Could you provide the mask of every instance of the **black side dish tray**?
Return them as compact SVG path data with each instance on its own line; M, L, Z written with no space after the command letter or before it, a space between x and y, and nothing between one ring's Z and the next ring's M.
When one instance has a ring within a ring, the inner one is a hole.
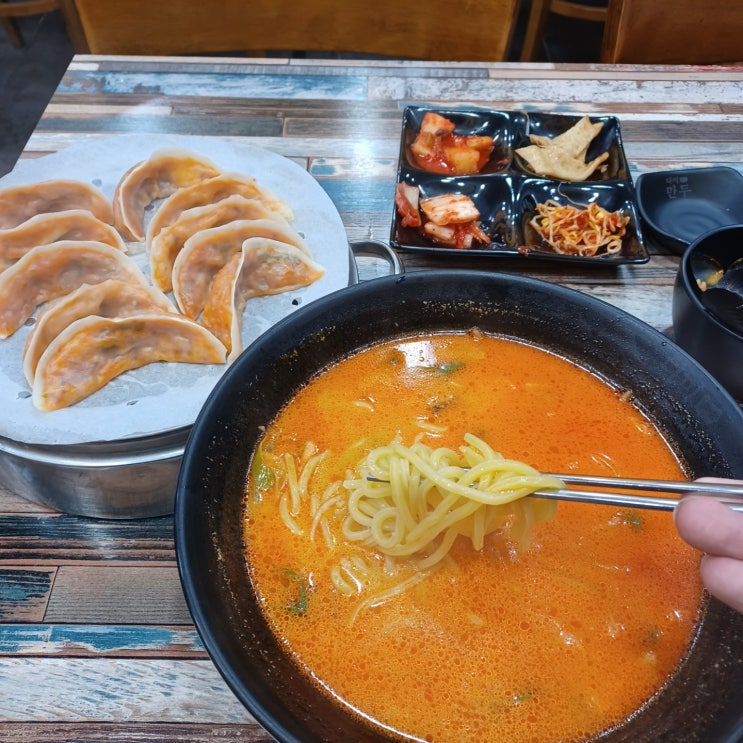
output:
M404 227L394 205L390 243L397 250L441 256L474 257L518 256L607 266L634 263L644 263L649 260L636 207L635 191L624 151L618 118L612 117L589 117L592 123L602 123L602 128L590 144L586 158L587 162L605 151L609 155L604 165L584 181L566 181L535 175L515 150L530 144L529 134L554 137L574 126L583 117L549 113L450 108L406 107L403 118L397 181L418 187L421 199L444 194L466 194L472 199L480 213L480 225L491 240L490 245L478 245L466 250L438 246L417 228ZM599 252L591 257L557 253L544 242L529 223L535 214L537 205L549 199L563 205L586 206L594 202L608 211L617 211L630 218L621 249L615 253ZM411 157L410 146L419 131L423 117L430 110L454 122L456 134L491 135L495 143L491 156L479 173L472 175L443 175L422 169Z

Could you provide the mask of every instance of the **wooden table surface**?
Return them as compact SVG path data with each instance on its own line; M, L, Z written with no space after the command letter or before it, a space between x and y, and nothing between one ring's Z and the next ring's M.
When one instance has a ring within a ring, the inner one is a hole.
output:
M660 67L493 64L209 58L142 58L77 56L72 62L21 157L38 158L79 142L123 132L166 132L212 136L256 144L299 162L323 185L337 207L351 240L388 238L402 114L405 104L445 102L508 109L618 115L626 152L633 176L649 171L724 164L743 172L743 68ZM271 740L228 689L203 649L184 601L177 575L171 517L134 521L105 521L66 516L28 502L0 486L0 741L142 741ZM576 288L627 310L661 331L671 332L671 294L679 257L649 242L650 262L607 270L518 259L475 264L482 269L514 271ZM406 272L435 264L401 253ZM437 264L468 267L467 257Z

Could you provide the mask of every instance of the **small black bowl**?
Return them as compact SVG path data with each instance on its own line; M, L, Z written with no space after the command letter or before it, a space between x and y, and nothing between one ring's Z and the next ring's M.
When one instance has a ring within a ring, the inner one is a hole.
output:
M711 230L743 222L743 176L735 169L728 167L707 167L680 170L643 173L637 178L636 189L638 210L648 233L660 244L677 254L682 254L691 243Z
M735 260L743 258L743 224L712 230L693 242L685 252L681 261L674 286L672 308L675 341L679 345L707 369L737 401L743 401L743 333L735 331L710 309L692 271L692 262L699 256L708 256L718 262L723 270L727 270Z

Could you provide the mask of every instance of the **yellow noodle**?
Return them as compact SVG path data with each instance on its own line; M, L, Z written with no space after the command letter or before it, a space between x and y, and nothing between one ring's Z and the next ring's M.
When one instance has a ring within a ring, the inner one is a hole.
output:
M330 574L332 583L337 590L344 595L349 596L356 594L355 587L344 578L342 574L341 567L336 565L331 568Z
M357 571L364 575L368 575L369 571L369 567L363 559L363 558L357 555L351 558L351 561L355 567Z
M294 517L299 514L300 506L300 494L295 462L293 457L287 453L284 458L285 462L285 471L291 499L291 505L290 514Z
M361 611L380 605L397 596L426 579L430 574L430 570L428 572L421 570L410 577L391 587L383 591L376 593L364 600L356 607L351 616L349 624L352 626Z
M386 601L424 579L447 555L459 535L470 540L474 549L481 550L489 533L508 528L511 540L526 549L534 523L552 517L557 506L550 500L523 497L541 489L563 487L562 481L543 475L524 463L506 459L474 435L467 434L459 452L444 447L432 448L417 440L408 448L397 441L371 450L354 471L347 472L345 480L333 482L322 491L313 486L313 476L329 452L315 453L317 449L306 447L301 470L290 454L272 460L282 468L276 478L280 515L292 533L305 537L297 518L304 507L311 518L308 538L314 542L319 529L329 553L336 551L338 539L364 546L384 558L382 572L389 577L398 575L398 567L413 574L366 598L353 612L352 623L360 611ZM363 593L365 580L376 581L363 557L346 553L330 568L330 579L337 591L349 596ZM415 560L401 566L396 560Z
M326 494L330 493L331 497L324 498L322 503L318 508L314 515L310 531L310 540L314 540L315 531L328 510L334 506L338 505L343 500L343 494L331 495L340 488L338 483L333 483L326 492Z
M360 542L393 557L422 556L422 567L434 565L446 555L458 535L469 537L475 549L482 549L485 537L510 522L514 537L523 545L535 522L550 517L554 512L554 504L532 499L527 503L521 498L538 490L563 487L563 483L555 478L544 476L526 464L505 458L472 434L467 435L459 453L444 447L433 449L419 442L408 448L396 441L373 450L359 466L358 476L344 480L344 487L349 491L347 516L343 525L343 534L348 540Z
M283 493L280 498L279 503L279 512L282 519L291 532L299 536L303 535L303 531L293 518L290 512L289 501L289 496L285 493Z
M447 427L435 424L428 421L424 419L418 419L417 424L420 428L429 433L438 434L442 434L447 431Z
M363 586L362 582L356 574L355 567L348 558L345 557L340 559L340 567L355 585L357 593L361 593Z
M336 542L336 539L328 523L327 519L323 519L320 524L324 539L328 550L332 550L335 546Z
M328 452L322 452L324 453L314 455L309 458L300 473L298 481L298 490L300 498L308 498L308 484L310 479L316 468L320 463L327 456Z
M302 461L307 461L314 455L318 453L317 446L312 442L307 441L305 444L304 450L302 454Z

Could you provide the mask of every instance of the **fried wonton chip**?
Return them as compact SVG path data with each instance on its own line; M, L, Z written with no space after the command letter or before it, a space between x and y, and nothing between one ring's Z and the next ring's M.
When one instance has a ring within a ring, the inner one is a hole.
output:
M101 191L89 184L73 180L56 179L23 186L10 187L0 191L0 229L5 230L15 228L30 218L40 214L64 211L75 209L82 209L90 212L100 220L109 224L114 224L112 204Z
M591 142L596 137L603 127L601 122L591 123L589 116L583 116L576 124L561 134L553 138L536 135L530 135L530 142L541 147L557 147L572 157L584 159Z
M110 278L117 278L147 285L146 277L133 260L116 248L95 241L61 241L47 246L39 246L28 251L24 257L0 274L0 338L6 338L13 334L34 312L42 304L73 291L83 284L95 284Z
M84 317L72 323L49 344L37 364L32 393L33 405L42 410L54 410L72 405L88 396L122 373L157 361L204 364L221 364L225 362L226 348L210 332L198 324L179 315L162 312L136 315L124 318Z
M586 115L579 122L565 132L553 138L531 135L530 139L534 144L515 150L524 159L535 174L564 180L575 181L587 180L609 157L608 152L604 152L589 162L585 160L589 145L604 125L600 122L592 123Z
M542 148L535 146L531 146L518 151L536 174L568 181L585 181L608 159L608 153L604 153L587 163L568 155L556 148Z
M160 312L177 313L176 307L164 293L154 287L117 279L110 279L94 285L85 284L72 292L53 301L40 312L26 342L23 355L23 369L27 380L32 386L39 359L50 343L68 326L81 318L93 315L109 318L121 318L139 314Z
M147 229L147 246L150 247L153 239L159 232L177 221L182 213L189 209L214 203L233 195L239 195L245 198L258 200L270 211L278 214L288 221L294 220L291 208L267 188L261 185L253 178L241 173L224 173L213 178L176 192L162 203L151 219Z
M255 237L245 240L239 253L233 255L218 273L213 282L200 322L217 336L228 349L228 362L234 360L242 350L241 332L242 326L242 313L249 298L277 294L307 286L324 276L324 269L304 252L292 245L268 238Z
M64 240L87 241L95 241L107 244L126 252L126 245L120 234L113 226L102 221L86 210L76 209L57 212L40 214L30 218L17 227L0 231L0 271L4 270L25 255L31 248Z
M154 151L149 158L136 164L125 173L119 181L115 189L113 204L115 225L127 238L138 241L144 240L144 211L153 201L170 196L179 189L192 186L202 181L216 176L221 172L219 167L203 156L177 148L165 148Z
M310 252L303 238L286 222L267 219L235 221L223 226L201 231L189 238L175 260L172 275L174 297L180 309L188 318L197 319L205 306L213 280L219 271L233 255L240 252L245 240L256 237L263 237L289 244L309 257Z
M172 274L174 262L188 238L204 230L222 226L238 220L274 220L285 224L284 218L268 209L260 200L246 198L240 195L232 195L211 204L191 208L182 212L175 222L161 230L152 239L148 249L152 280L163 291L172 291Z

